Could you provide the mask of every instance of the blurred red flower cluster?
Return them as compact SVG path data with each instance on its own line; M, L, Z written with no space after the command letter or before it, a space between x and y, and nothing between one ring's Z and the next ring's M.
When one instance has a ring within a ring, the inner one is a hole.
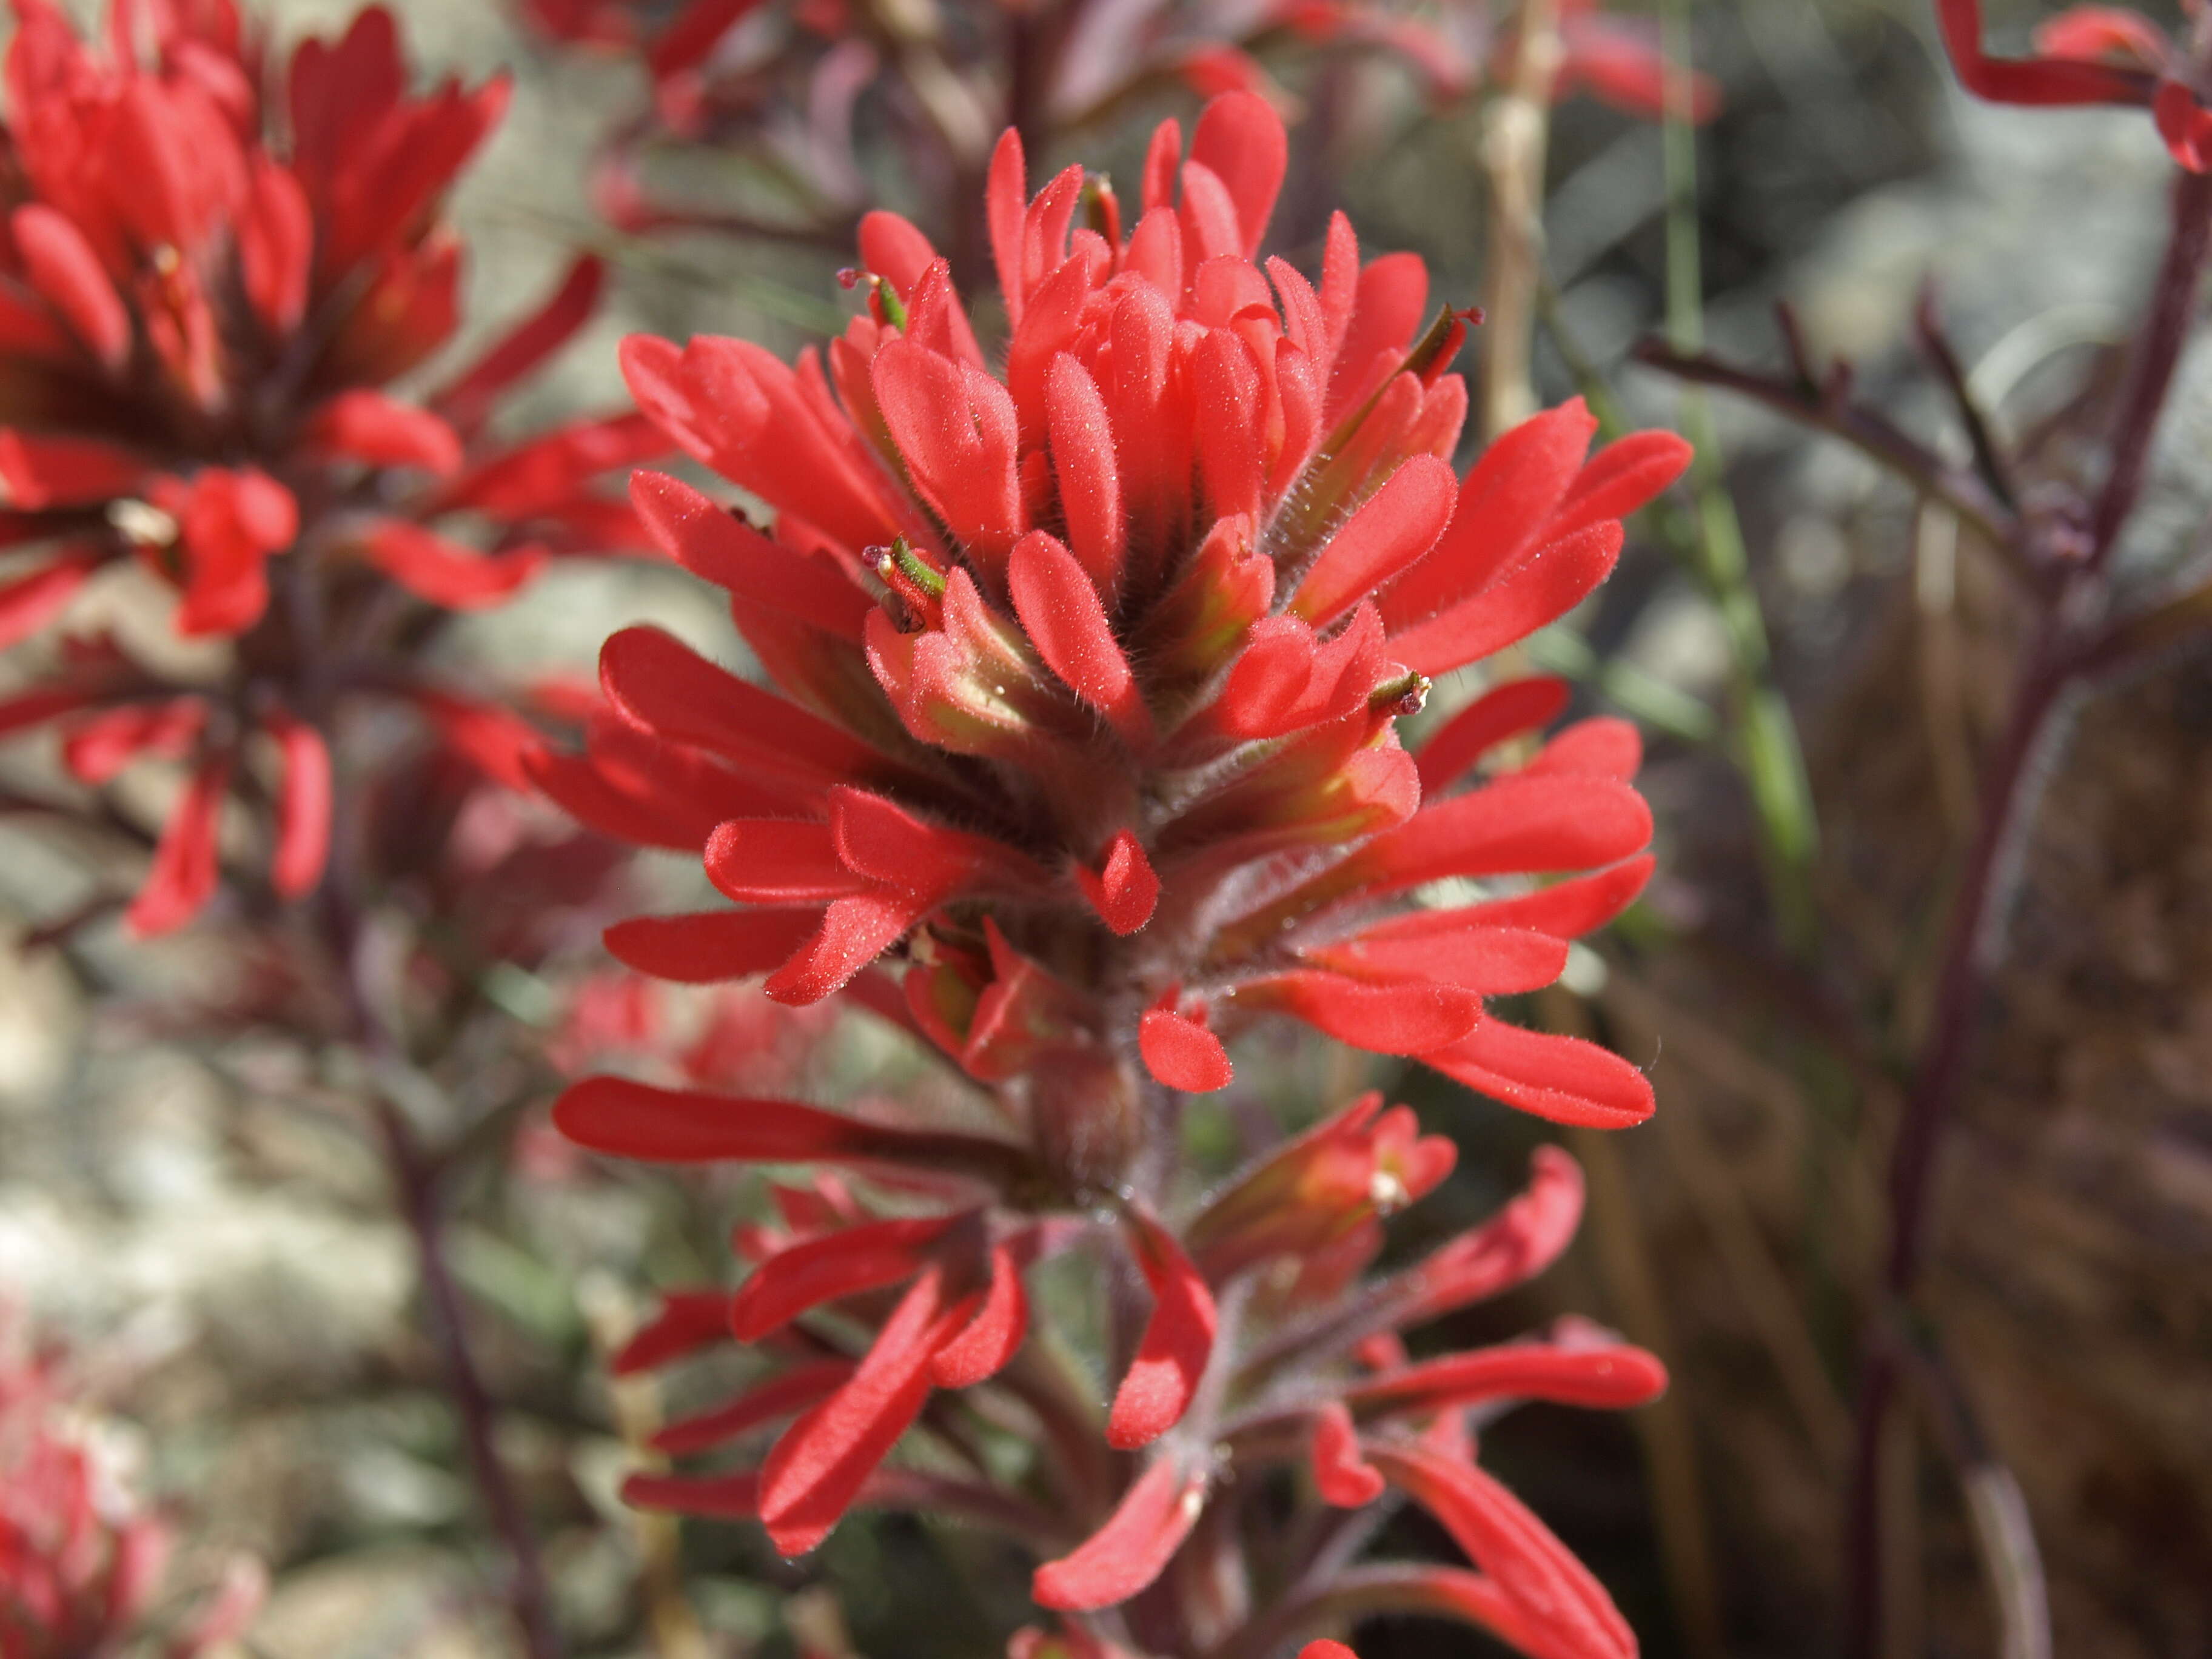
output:
M19 1314L0 1310L0 1653L7 1659L75 1659L122 1651L127 1643L159 1635L167 1659L193 1659L233 1640L250 1623L262 1600L264 1577L256 1563L234 1562L220 1587L187 1615L163 1602L171 1542L168 1527L138 1500L87 1402L73 1397L68 1358L58 1349L36 1350Z
M0 588L0 646L45 629L103 568L135 561L173 590L176 632L234 641L233 667L218 685L177 683L108 636L69 639L55 673L0 703L0 732L58 720L70 771L98 785L143 755L185 761L190 775L128 920L140 935L168 932L196 915L217 884L222 807L234 793L273 803L267 884L285 898L314 888L328 854L333 787L328 726L341 696L403 701L498 764L500 716L426 680L394 642L420 635L425 610L472 610L503 601L556 554L637 547L627 507L592 490L595 477L663 447L635 416L579 422L512 443L486 430L502 394L570 337L589 312L600 273L583 261L546 305L426 398L386 390L447 343L457 327L462 246L440 216L449 183L500 118L506 83L411 95L396 27L382 9L365 10L336 44L306 40L272 83L260 45L228 0L113 7L105 48L84 41L47 0L23 0L6 64L9 173L0 260L0 542L46 550Z

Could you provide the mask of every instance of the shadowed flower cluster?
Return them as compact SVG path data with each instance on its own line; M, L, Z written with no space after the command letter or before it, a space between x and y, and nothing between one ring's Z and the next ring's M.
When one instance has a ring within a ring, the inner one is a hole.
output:
M218 687L178 683L109 637L70 640L54 678L0 704L0 732L60 720L70 770L100 785L141 755L185 761L190 776L129 920L144 935L187 921L216 886L222 807L232 794L274 802L269 884L287 897L313 887L326 860L332 796L327 719L340 693L397 697L447 725L471 719L465 702L414 679L404 662L435 613L501 602L558 552L638 544L626 505L591 493L593 476L664 447L636 416L582 422L511 446L484 435L500 395L571 335L590 310L599 273L580 264L548 305L426 400L383 389L428 359L456 330L461 246L439 216L448 184L500 118L506 84L411 94L396 26L382 9L365 10L337 42L304 41L276 79L230 2L112 7L106 49L84 42L50 0L17 0L19 24L6 60L8 173L0 261L0 544L31 550L0 587L0 646L19 642L49 624L100 573L136 564L173 591L177 634L233 641L234 668Z
M1579 602L1613 568L1628 514L1677 476L1686 447L1650 433L1588 453L1595 422L1575 404L1528 422L1455 476L1466 391L1448 369L1468 319L1429 307L1418 259L1361 259L1348 223L1334 222L1317 283L1258 250L1285 166L1284 129L1263 100L1234 93L1154 137L1131 225L1105 184L1070 167L1030 198L1018 138L998 146L987 206L1012 335L994 374L940 258L912 225L878 213L860 226L868 312L794 368L740 340L629 341L623 363L639 404L684 449L775 511L765 532L673 477L637 474L633 501L670 554L723 589L772 692L644 628L611 639L586 752L533 758L548 793L614 836L696 854L736 908L635 920L610 931L614 955L646 975L700 984L763 975L771 998L807 1006L841 993L933 1044L983 1090L995 1120L957 1128L594 1078L564 1095L556 1121L587 1147L654 1161L814 1164L814 1182L776 1189L783 1225L739 1235L753 1270L738 1290L681 1295L623 1361L642 1368L733 1335L777 1362L757 1389L662 1439L689 1453L793 1419L757 1472L637 1482L639 1501L759 1517L787 1554L810 1550L855 1501L964 1515L1066 1549L1036 1572L1037 1601L1075 1613L1113 1607L1146 1650L1262 1654L1368 1595L1473 1619L1536 1654L1623 1655L1634 1641L1588 1572L1474 1461L1469 1419L1517 1398L1636 1404L1662 1386L1656 1362L1580 1325L1521 1346L1411 1364L1396 1334L1521 1282L1564 1248L1580 1205L1579 1173L1547 1150L1528 1197L1410 1271L1370 1280L1383 1218L1436 1187L1453 1149L1369 1097L1186 1211L1176 1180L1181 1097L1231 1083L1224 1035L1279 1014L1364 1048L1411 1056L1521 1109L1575 1124L1625 1126L1652 1109L1644 1076L1595 1044L1508 1025L1484 1001L1553 983L1569 943L1630 902L1650 869L1634 732L1612 720L1570 726L1516 764L1482 766L1559 714L1565 688L1545 679L1499 684L1407 751L1396 732L1439 677L1499 652ZM1394 1487L1435 1513L1481 1571L1377 1567L1254 1614L1224 1491L1287 1460L1328 1503L1364 1506ZM945 1431L944 1395L988 1383L1036 1419L1051 1494L883 1462L912 1425ZM1121 1279L1109 1406L1029 1342L1029 1270L1073 1251Z

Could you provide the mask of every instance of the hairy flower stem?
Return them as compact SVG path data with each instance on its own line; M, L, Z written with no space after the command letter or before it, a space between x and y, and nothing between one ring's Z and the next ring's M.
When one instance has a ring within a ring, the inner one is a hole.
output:
M441 1361L444 1386L462 1432L477 1492L509 1558L507 1597L529 1659L561 1659L563 1650L552 1615L547 1583L534 1534L495 1443L495 1407L467 1342L465 1306L447 1257L439 1171L397 1107L380 1099L378 1121L398 1207L413 1237L428 1309L428 1324Z
M1869 1659L1880 1643L1885 1597L1879 1475L1883 1432L1904 1379L1904 1361L1888 1325L1912 1297L1928 1255L1935 1165L1966 1079L1992 965L2003 890L2018 864L2048 755L2084 673L2100 656L2110 560L2141 492L2152 445L2212 246L2212 177L2183 173L2173 188L2172 225L2110 443L2111 466L2094 507L2089 550L2049 601L2016 684L2004 732L1982 781L1977 830L1947 922L1931 1024L1913 1069L1891 1155L1887 1255L1860 1385L1846 1531L1845 1655Z

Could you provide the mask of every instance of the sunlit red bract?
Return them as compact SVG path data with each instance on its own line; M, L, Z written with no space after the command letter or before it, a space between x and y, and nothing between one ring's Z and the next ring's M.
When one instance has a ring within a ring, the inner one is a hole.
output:
M1633 1650L1610 1601L1564 1548L1474 1464L1469 1407L1525 1396L1623 1406L1650 1397L1662 1378L1648 1356L1577 1328L1462 1368L1411 1365L1395 1334L1540 1270L1571 1234L1581 1179L1570 1159L1546 1152L1528 1197L1413 1269L1366 1279L1383 1218L1431 1190L1450 1168L1452 1147L1360 1100L1189 1212L1176 1192L1179 1093L1226 1085L1224 1036L1287 1014L1354 1045L1409 1055L1525 1110L1579 1124L1635 1122L1652 1109L1635 1069L1590 1042L1523 1030L1484 1000L1550 984L1568 948L1635 897L1650 869L1635 733L1609 720L1571 725L1516 765L1499 751L1558 714L1563 689L1514 679L1401 746L1432 681L1512 644L1583 598L1619 554L1622 516L1665 487L1686 457L1678 440L1643 433L1591 455L1595 423L1578 404L1508 433L1464 479L1450 466L1467 406L1449 365L1468 324L1431 314L1420 263L1403 255L1362 264L1348 224L1334 222L1317 284L1259 250L1287 157L1285 131L1263 100L1232 94L1209 105L1186 152L1172 122L1156 134L1129 219L1103 183L1072 167L1030 198L1012 135L991 166L988 218L1012 332L1001 374L980 349L946 266L903 220L862 223L866 313L794 368L741 340L633 338L623 353L645 410L689 453L775 513L764 532L684 483L641 472L633 497L651 532L727 594L739 629L774 690L738 678L665 634L629 629L609 640L586 751L538 756L535 775L556 799L611 835L700 855L733 908L637 919L609 934L613 954L641 973L698 984L763 975L769 996L813 1006L838 994L933 1043L982 1088L997 1117L959 1127L599 1078L577 1085L556 1109L575 1139L639 1158L812 1165L813 1182L775 1189L782 1226L741 1231L752 1271L735 1292L688 1292L623 1357L629 1368L735 1336L773 1360L769 1375L662 1445L684 1455L789 1420L757 1468L707 1477L648 1477L633 1497L703 1513L757 1516L787 1553L811 1550L855 1503L1007 1521L1011 1499L990 1488L885 1462L944 1392L990 1384L1055 1419L1025 1360L1034 1264L1078 1249L1119 1252L1148 1303L1100 1415L1043 1425L1073 1480L1091 1482L1031 1534L1064 1547L1036 1571L1035 1598L1048 1609L1140 1608L1237 1468L1307 1462L1331 1502L1371 1502L1395 1486L1431 1510L1481 1569L1430 1584L1431 1599L1540 1654ZM832 1306L871 1333L864 1346L825 1345L816 1319Z

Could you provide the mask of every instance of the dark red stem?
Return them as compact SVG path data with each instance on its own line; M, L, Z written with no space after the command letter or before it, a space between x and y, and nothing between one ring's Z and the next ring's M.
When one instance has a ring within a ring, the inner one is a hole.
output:
M2197 306L2197 298L2212 239L2212 174L2180 173L2173 189L2172 231L2152 295L2151 311L2136 340L2127 387L2116 423L2109 471L2095 506L2091 531L2090 568L2100 570L2110 558L2140 495L2153 440Z
M428 1322L444 1374L445 1388L459 1420L477 1488L509 1558L508 1599L529 1659L562 1659L563 1650L552 1617L549 1591L534 1534L495 1443L495 1407L468 1345L465 1304L446 1255L439 1171L397 1108L381 1101L377 1110L398 1205L414 1237L428 1310Z
M2152 444L2190 325L2212 241L2212 176L2183 173L2173 186L2172 228L2109 441L2110 466L2092 511L2089 549L2045 608L2015 687L2004 733L1984 776L1976 835L1948 920L1929 1030L1913 1068L1892 1153L1889 1176L1889 1240L1879 1304L1873 1311L1857 1401L1851 1494L1846 1517L1845 1656L1871 1659L1881 1640L1885 1599L1879 1469L1882 1437L1900 1392L1902 1359L1893 1333L1924 1267L1932 1218L1931 1191L1942 1145L1968 1071L1984 1000L1997 910L2031 817L2044 752L2057 736L2057 718L2104 641L2097 633L2108 611L2107 565L2142 493Z

